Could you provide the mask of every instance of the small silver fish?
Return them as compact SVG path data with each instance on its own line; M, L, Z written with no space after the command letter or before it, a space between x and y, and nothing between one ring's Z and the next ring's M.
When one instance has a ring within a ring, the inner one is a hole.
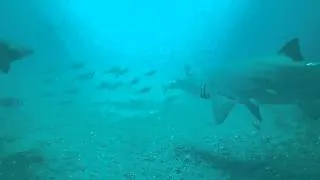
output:
M140 80L139 78L135 78L131 80L130 84L133 85L137 84L141 81Z
M75 80L83 81L88 80L94 79L93 78L95 74L96 73L92 71L87 73L81 74L75 77Z
M22 106L23 106L23 101L17 98L9 97L5 97L7 98L1 98L0 101L0 107L9 108L18 108Z
M158 72L155 70L151 70L147 72L146 71L145 76L152 76L156 74Z
M136 92L139 94L143 94L147 93L151 91L151 87L143 87L145 88L142 88Z

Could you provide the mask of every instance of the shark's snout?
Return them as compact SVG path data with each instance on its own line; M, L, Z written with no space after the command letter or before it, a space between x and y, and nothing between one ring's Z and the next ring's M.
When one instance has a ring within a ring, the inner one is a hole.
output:
M166 94L167 93L169 89L173 89L174 85L175 87L176 81L174 80L169 81L166 85L163 86L163 93Z

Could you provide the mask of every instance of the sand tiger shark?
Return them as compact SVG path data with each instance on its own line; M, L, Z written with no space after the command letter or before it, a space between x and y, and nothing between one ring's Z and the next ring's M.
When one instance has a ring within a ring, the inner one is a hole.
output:
M11 63L15 61L20 60L28 56L33 54L33 50L26 48L22 48L12 47L9 43L2 41L0 41L0 71L1 71L6 74L8 74L10 70Z
M257 57L253 59L244 59L234 66L217 66L211 71L206 82L202 85L200 96L205 99L209 99L213 102L212 109L215 115L215 121L219 124L224 122L236 104L242 104L254 115L257 122L263 121L260 111L260 105L269 104L279 105L290 104L298 104L302 111L312 118L318 118L320 114L314 106L319 104L320 96L320 67L320 63L307 60L304 59L301 53L300 46L298 38L294 38L282 46L278 52L270 56Z
M214 119L217 124L223 123L237 103L244 105L255 118L254 124L257 128L262 119L260 111L260 106L265 104L274 105L297 104L309 117L316 118L320 118L320 113L316 105L320 104L320 63L309 61L304 59L300 51L299 38L294 38L282 46L274 55L249 58L237 61L236 65L227 64L214 67L210 72L204 76L207 80L201 85L194 79L187 78L174 81L169 84L165 89L181 89L192 94L199 93L201 98L211 100Z

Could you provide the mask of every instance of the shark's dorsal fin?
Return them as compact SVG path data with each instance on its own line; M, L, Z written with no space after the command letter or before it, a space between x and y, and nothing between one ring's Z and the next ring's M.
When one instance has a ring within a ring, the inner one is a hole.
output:
M298 38L294 38L288 42L283 46L282 47L278 52L280 54L287 56L292 59L292 60L297 62L301 61L305 60L304 59L301 53L300 45L299 40Z

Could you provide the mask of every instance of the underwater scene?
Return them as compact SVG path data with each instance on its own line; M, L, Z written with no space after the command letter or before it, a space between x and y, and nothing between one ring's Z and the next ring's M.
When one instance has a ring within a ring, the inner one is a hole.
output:
M151 1L143 0L93 1L69 0L44 1L38 0L1 0L0 6L0 180L320 180L320 1L278 0L261 1L255 0L224 0L173 0Z

